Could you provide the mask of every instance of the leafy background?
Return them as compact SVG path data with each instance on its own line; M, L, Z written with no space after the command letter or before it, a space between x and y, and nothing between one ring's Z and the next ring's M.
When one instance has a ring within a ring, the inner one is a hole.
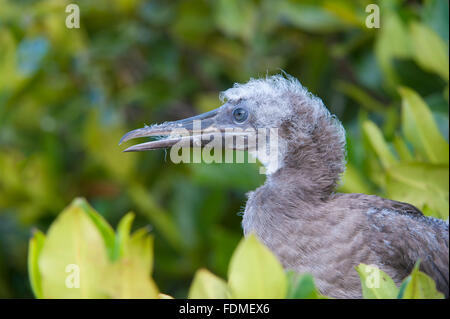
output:
M78 196L84 196L115 229L123 214L131 210L136 214L133 230L149 225L154 235L155 264L152 275L160 290L176 297L185 297L196 270L203 267L225 279L230 258L242 235L239 214L245 202L245 193L264 182L255 164L172 164L161 151L125 155L116 144L125 131L151 123L186 117L219 106L218 93L235 83L284 70L296 77L325 103L343 122L348 134L348 167L339 191L371 193L412 202L430 215L448 219L448 87L449 4L447 0L411 1L359 1L217 0L154 1L96 0L63 1L0 0L0 297L32 297L27 271L28 240L34 227L45 232L59 212ZM81 12L81 29L65 29L65 6L77 2ZM369 29L364 25L368 3L378 3L381 10L381 29Z

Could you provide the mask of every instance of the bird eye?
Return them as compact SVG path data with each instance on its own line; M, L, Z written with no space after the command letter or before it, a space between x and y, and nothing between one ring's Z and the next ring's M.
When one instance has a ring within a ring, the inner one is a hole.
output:
M233 117L235 121L235 122L239 123L243 123L248 117L248 112L246 109L242 108L239 107L239 108L234 109L232 113Z

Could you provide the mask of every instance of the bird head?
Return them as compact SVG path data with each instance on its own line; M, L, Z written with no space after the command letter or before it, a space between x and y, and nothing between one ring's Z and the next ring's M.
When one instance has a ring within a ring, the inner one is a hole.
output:
M175 145L202 147L207 145L210 147L221 146L227 149L240 150L247 150L252 153L266 166L268 174L275 172L284 165L289 152L294 152L303 146L321 142L317 135L318 131L325 131L327 138L336 138L334 142L342 146L343 140L343 129L339 122L331 115L319 98L313 96L302 86L298 80L288 75L276 75L259 79L252 79L244 84L236 84L231 88L221 93L220 97L224 104L220 107L212 111L182 120L148 126L129 132L123 136L119 144L138 137L156 137L156 140L131 146L125 152L150 150L173 147ZM271 134L277 134L273 140ZM261 148L262 142L266 144Z

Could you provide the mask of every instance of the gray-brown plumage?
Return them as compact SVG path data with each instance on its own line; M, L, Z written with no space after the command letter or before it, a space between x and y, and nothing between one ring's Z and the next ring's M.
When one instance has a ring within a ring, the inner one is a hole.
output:
M144 136L169 135L172 128L186 127L192 133L192 119L201 120L205 127L214 127L222 132L226 128L234 127L255 129L273 127L278 128L279 137L276 156L258 156L269 172L265 184L249 194L242 221L244 234L255 233L278 257L285 268L301 273L312 273L321 292L326 295L339 298L358 298L362 296L360 280L354 267L362 263L376 265L392 277L398 286L411 271L417 260L421 260L420 269L435 280L438 289L448 297L449 291L449 244L448 222L425 216L412 205L365 194L338 194L333 192L345 167L345 132L339 121L331 115L320 99L311 95L296 79L277 75L263 79L252 80L245 84L238 84L220 95L227 102L217 110L193 118L135 130L124 136L123 140ZM138 151L172 146L181 138L173 137L129 147L128 151ZM190 142L207 132L193 132Z

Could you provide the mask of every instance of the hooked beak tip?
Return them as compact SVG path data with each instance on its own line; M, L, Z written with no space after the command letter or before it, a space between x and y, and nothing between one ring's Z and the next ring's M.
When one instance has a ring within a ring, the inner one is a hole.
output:
M143 137L165 137L159 140L140 144L132 146L124 150L123 152L128 152L143 151L171 147L181 139L176 137L168 138L176 130L182 130L194 133L195 126L193 121L197 120L202 121L203 126L210 127L214 122L214 117L217 115L218 109L209 112L185 119L173 122L167 122L159 125L145 126L144 128L136 129L125 134L120 140L118 144L119 145L131 139Z
M137 130L131 131L125 134L120 140L118 144L119 146L123 143L127 141L132 138L132 135L137 132L135 132Z

